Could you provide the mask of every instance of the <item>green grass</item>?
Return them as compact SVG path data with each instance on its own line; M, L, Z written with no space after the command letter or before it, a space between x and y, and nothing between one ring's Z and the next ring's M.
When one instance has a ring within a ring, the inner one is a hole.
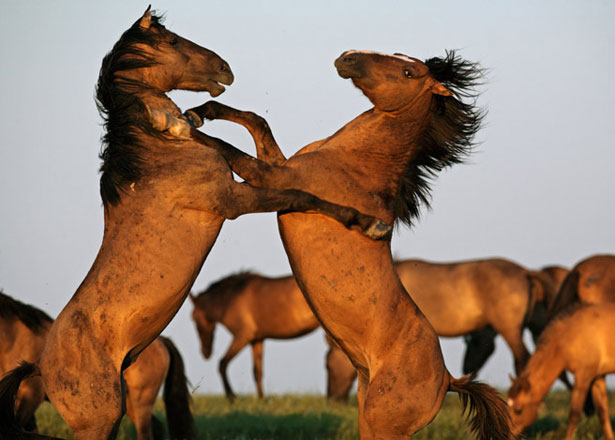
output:
M290 439L294 440L319 439L343 440L358 439L356 399L348 405L329 403L322 396L302 395L289 395L271 396L261 401L252 396L240 396L232 406L223 396L196 395L193 404L197 431L200 439L207 440ZM546 440L562 439L565 435L570 394L564 391L557 391L549 394L535 424L528 429L527 439ZM449 394L435 420L412 438L418 440L452 440L472 438L462 417L457 395ZM36 413L40 433L71 439L69 430L52 406L45 402ZM602 439L602 433L597 417L584 418L577 431L576 440ZM135 428L126 416L120 427L118 440L136 439ZM158 402L155 411L156 416L164 420L163 402Z

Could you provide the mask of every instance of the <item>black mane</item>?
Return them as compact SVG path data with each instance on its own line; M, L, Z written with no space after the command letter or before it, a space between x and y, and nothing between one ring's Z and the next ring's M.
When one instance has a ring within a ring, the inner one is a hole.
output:
M196 297L198 298L205 295L210 295L223 294L227 292L240 290L252 279L259 277L259 275L249 271L242 271L223 278L211 284Z
M30 329L34 332L38 333L47 324L53 322L53 319L44 312L33 306L25 304L10 297L0 290L0 318L5 319L10 319L15 318L19 320Z
M125 32L107 55L103 59L96 88L96 102L99 112L104 120L105 135L101 138L102 148L99 156L103 162L101 166L100 192L104 204L116 205L120 200L120 191L125 191L127 185L137 181L143 174L143 160L140 153L148 147L139 141L138 132L161 138L161 134L152 127L143 116L146 110L144 104L134 95L137 91L151 88L148 84L123 77L121 72L155 65L157 61L135 45L141 44L156 47L161 43L159 34L141 28L139 19ZM163 30L162 17L152 14L150 26Z
M409 162L402 178L398 194L393 203L393 214L410 227L413 219L419 217L421 204L430 207L430 180L444 168L463 161L474 145L473 139L480 127L486 112L476 106L477 93L473 88L480 84L485 72L479 64L466 61L457 56L454 51L447 51L445 58L434 57L425 61L433 78L443 84L453 95L449 97L433 95L431 118L419 144L416 155Z

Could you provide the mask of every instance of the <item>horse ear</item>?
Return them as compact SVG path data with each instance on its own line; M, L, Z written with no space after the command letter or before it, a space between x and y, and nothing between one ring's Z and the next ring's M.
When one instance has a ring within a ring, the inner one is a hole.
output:
M452 96L452 93L438 81L434 80L432 80L431 90L433 94L441 95L442 96Z
M195 301L196 297L194 296L192 292L189 292L189 296L193 304L195 303Z
M516 383L516 379L509 373L509 378L510 380L512 385L514 385Z
M145 29L149 29L151 22L152 17L151 14L151 4L150 4L144 13L140 21L140 27Z

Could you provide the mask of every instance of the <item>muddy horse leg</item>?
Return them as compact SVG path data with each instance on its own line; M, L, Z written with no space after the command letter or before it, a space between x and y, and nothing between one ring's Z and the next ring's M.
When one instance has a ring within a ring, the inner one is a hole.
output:
M580 374L575 375L575 383L572 391L570 408L569 413L569 421L565 439L568 440L572 440L574 437L574 433L577 427L581 417L583 405L589 389L591 381L591 378L585 377Z
M472 373L472 378L474 378L482 367L493 353L495 349L495 338L498 334L489 326L482 329L465 335L464 340L466 347L463 363L463 375Z
M609 417L609 407L607 390L605 378L606 377L602 376L596 379L595 379L591 387L591 391L593 402L601 424L605 439L606 440L614 440L614 436Z
M263 341L261 340L251 342L252 347L253 367L253 372L254 378L257 388L258 398L263 399L264 395L262 383L263 367Z
M244 111L240 111L215 101L209 101L202 105L188 110L184 114L195 127L201 126L204 119L212 120L219 119L230 121L241 125L248 129L254 140L258 158L270 164L280 164L286 160L277 143L266 120L260 116L252 112Z
M235 400L236 396L233 391L229 382L227 374L227 369L228 365L233 358L250 342L246 340L234 338L222 359L220 360L219 365L219 372L221 376L226 396L231 403Z

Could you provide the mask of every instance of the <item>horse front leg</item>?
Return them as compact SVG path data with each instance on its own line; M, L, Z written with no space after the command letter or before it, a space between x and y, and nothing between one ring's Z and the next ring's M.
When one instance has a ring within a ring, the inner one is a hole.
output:
M591 392L594 404L599 417L600 423L602 427L605 439L608 440L613 440L614 436L609 417L609 404L605 376L601 376L594 381L591 387Z
M188 110L184 114L191 123L196 127L200 127L203 123L203 119L213 120L218 119L227 120L244 126L250 133L254 140L258 159L271 164L281 164L286 160L277 143L266 120L260 116L252 112L238 110L215 101L209 101L202 105Z
M392 232L392 225L383 222L378 218L364 214L353 208L339 205L323 200L313 195L300 190L286 190L256 187L231 180L224 198L213 202L215 212L225 218L233 219L243 214L261 212L312 212L328 216L340 222L348 229L357 229L364 235L374 240L389 239Z

